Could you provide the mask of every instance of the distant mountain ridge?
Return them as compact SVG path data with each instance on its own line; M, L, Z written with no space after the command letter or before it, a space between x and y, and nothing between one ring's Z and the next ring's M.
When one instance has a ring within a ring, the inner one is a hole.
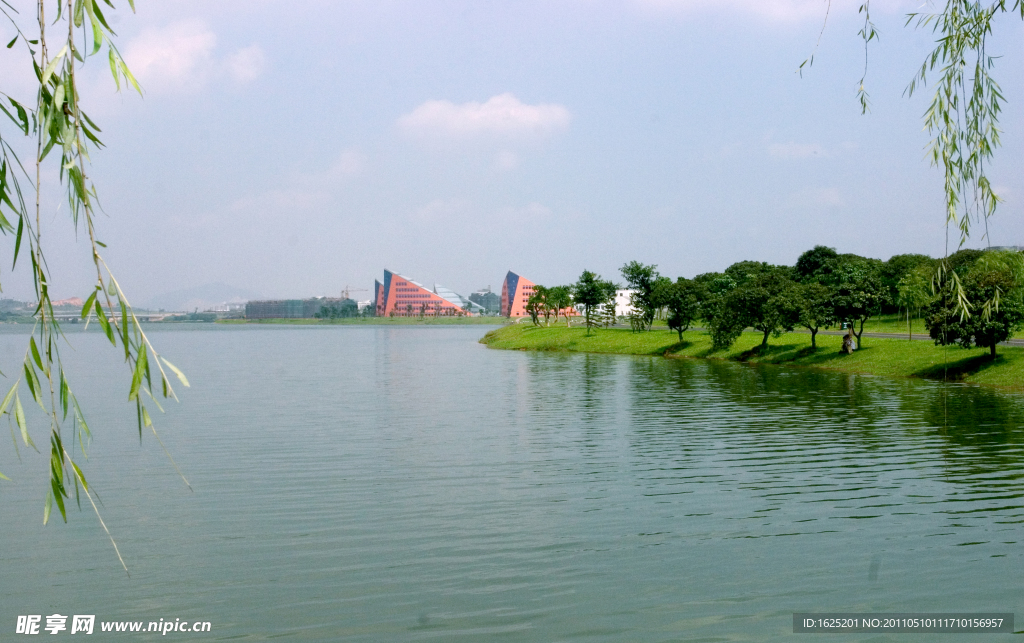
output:
M152 297L144 304L146 308L153 310L178 311L184 311L191 312L197 309L201 311L210 309L224 303L244 303L250 300L262 298L260 294L249 290L228 285L220 282L216 282L195 287L166 292Z

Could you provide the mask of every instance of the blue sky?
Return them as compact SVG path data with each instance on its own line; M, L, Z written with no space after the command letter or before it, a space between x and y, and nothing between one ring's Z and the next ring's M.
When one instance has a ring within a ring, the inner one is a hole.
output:
M105 210L99 225L112 268L138 303L162 292L219 281L275 298L336 294L347 284L368 289L385 268L464 293L499 282L509 268L545 285L573 281L585 267L611 278L630 259L658 264L662 274L691 276L747 259L789 264L816 243L882 259L904 251L941 255L944 247L942 175L927 163L921 119L929 94L906 98L902 92L932 44L932 34L903 27L905 13L930 6L896 0L874 5L882 40L870 48L867 77L873 111L862 117L855 94L865 63L856 1L834 0L818 47L827 4L822 0L626 0L293 2L137 0L138 13L117 12L119 44L145 88L145 97L115 92L102 59L91 60L84 75L89 111L104 129L106 149L94 155L93 172ZM1004 201L990 227L993 244L1024 244L1024 80L1022 22L1006 16L998 25L989 52L1003 57L995 69L1009 103L1003 117L1003 146L991 172ZM46 201L55 297L82 295L90 289L88 250L74 241L56 195ZM4 296L30 295L17 274L4 277ZM10 80L18 62L14 50L0 57L0 70ZM814 51L816 63L800 77L796 67Z

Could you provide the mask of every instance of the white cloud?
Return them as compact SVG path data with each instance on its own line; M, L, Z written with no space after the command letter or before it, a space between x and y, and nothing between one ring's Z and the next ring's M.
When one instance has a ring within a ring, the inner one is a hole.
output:
M202 23L195 21L187 21L173 24L161 29L148 29L132 40L125 49L125 58L134 74L140 81L163 80L182 82L194 79L198 75L205 75L209 70L209 62L216 44L216 35Z
M431 138L460 139L483 137L516 138L546 135L566 129L571 119L570 111L565 107L557 104L543 104L531 105L523 103L511 93L504 93L493 97L483 103L473 102L458 104L443 100L427 101L408 114L401 116L398 120L398 127L409 134Z
M240 49L222 59L215 55L217 40L216 34L202 21L179 21L161 28L145 30L127 44L124 51L125 59L133 73L146 89L182 89L188 91L195 91L214 78L226 76L240 83L250 82L260 75L265 65L265 57L260 47L255 45Z
M802 144L794 142L788 142L784 143L777 143L768 145L768 153L775 158L788 159L823 158L828 155L825 150L818 144L814 143L810 144Z
M258 45L252 45L237 51L226 59L224 66L227 72L236 82L241 83L251 82L261 75L264 69L266 62L265 54Z
M321 209L332 200L332 195L342 182L359 174L364 170L366 163L365 155L355 149L344 150L326 169L303 174L293 174L287 179L282 187L273 187L259 194L245 196L233 202L230 208L236 212L255 212L285 210L293 211L300 210Z

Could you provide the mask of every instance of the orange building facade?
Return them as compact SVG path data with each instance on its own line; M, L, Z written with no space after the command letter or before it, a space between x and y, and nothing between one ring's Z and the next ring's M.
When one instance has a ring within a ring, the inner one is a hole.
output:
M514 273L509 270L502 285L500 314L505 317L517 317L530 316L525 307L532 293L536 284Z
M472 314L456 303L428 289L419 283L401 275L384 270L384 282L376 281L374 290L376 295L376 316L381 317L460 316Z

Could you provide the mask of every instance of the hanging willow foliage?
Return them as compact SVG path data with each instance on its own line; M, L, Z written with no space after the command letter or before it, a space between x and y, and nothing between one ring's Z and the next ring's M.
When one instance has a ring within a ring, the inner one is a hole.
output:
M909 13L905 24L931 30L936 36L936 45L907 87L905 95L912 96L929 84L929 75L936 75L932 99L923 117L925 127L932 137L928 149L932 164L942 169L944 174L945 217L947 230L953 225L959 232L958 250L969 240L974 224L984 224L983 240L988 241L988 219L995 214L1000 198L993 189L986 168L1000 145L999 115L1005 102L1001 88L991 74L997 59L987 53L986 46L997 18L1005 14L1017 14L1024 20L1024 0L946 0L942 11ZM869 111L870 103L865 81L867 76L869 45L880 36L871 18L871 0L864 0L858 9L865 22L858 34L864 41L864 72L858 84L857 96L863 113ZM968 319L972 313L962 286L944 260L931 280L936 287L949 287L954 291L958 315ZM984 303L981 314L987 319L993 307L998 308L998 291L995 299ZM800 73L814 62L814 53L797 68ZM832 5L827 1L825 23Z
M44 524L49 520L54 504L66 523L66 502L73 494L80 508L80 494L86 495L127 573L127 567L94 502L94 494L68 446L77 443L83 458L91 433L61 362L60 348L64 341L50 296L50 279L41 234L40 202L44 161L52 155L60 155L58 175L70 210L72 226L86 232L97 281L85 299L80 318L97 323L112 345L121 348L130 376L128 399L136 407L140 440L144 427L150 429L159 441L147 404L162 410L159 398L177 399L171 379L188 386L185 375L157 352L143 330L127 298L100 251L106 246L97 238L95 226L97 191L88 174L90 150L101 149L100 129L82 108L76 72L90 57L105 53L117 90L123 86L142 91L114 43L113 32L103 11L116 10L112 0L100 0L38 0L31 35L24 32L19 12L5 0L0 0L0 9L15 33L7 48L23 47L38 83L35 105L27 105L0 91L0 108L15 127L15 135L35 138L34 172L27 170L0 128L0 230L13 241L13 266L21 259L30 263L37 304L34 313L36 321L18 377L0 404L0 414L8 415L16 450L15 426L24 445L37 450L32 439L20 394L25 389L49 419L50 485L43 511ZM26 204L25 193L34 193L34 209ZM133 12L134 0L127 0Z

